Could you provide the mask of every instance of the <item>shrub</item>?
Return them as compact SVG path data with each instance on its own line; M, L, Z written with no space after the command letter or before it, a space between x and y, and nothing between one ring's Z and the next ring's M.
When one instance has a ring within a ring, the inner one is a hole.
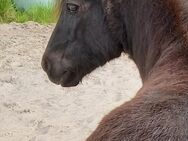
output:
M20 22L22 23L28 21L33 21L38 22L43 24L56 22L56 17L54 13L54 9L53 7L43 6L36 6L29 8L31 9L25 10L15 9L15 7L12 2L11 0L0 0L0 20L1 24L2 22L6 23L13 22Z

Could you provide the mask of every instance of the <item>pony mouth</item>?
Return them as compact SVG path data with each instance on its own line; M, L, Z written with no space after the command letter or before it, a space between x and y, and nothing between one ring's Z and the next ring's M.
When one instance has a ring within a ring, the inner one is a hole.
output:
M60 83L59 84L63 87L73 87L78 85L80 81L78 78L77 74L69 71L68 71L66 72L62 75L62 76L60 80Z
M52 73L48 72L47 73L48 77L50 81L57 85L61 85L63 87L73 87L78 85L81 80L79 76L80 75L75 72L69 71L64 71L64 72L60 74L52 75Z
M65 83L61 82L60 86L61 85L63 87L74 87L78 85L79 83L79 81L71 81L73 82Z

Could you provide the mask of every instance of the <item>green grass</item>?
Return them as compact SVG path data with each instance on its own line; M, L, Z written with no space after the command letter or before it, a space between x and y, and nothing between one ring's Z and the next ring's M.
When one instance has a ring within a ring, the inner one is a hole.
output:
M14 9L10 0L0 0L0 22L9 22L13 21L16 17L16 13Z
M45 6L36 6L29 9L25 11L17 9L15 9L13 3L12 5L11 0L0 0L0 23L18 22L21 23L29 21L33 21L44 24L52 23L56 22L56 17L54 13L54 8Z

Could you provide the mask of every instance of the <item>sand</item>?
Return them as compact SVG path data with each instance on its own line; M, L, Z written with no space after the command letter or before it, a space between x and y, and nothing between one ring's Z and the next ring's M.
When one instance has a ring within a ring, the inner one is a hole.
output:
M104 67L99 68L89 75L84 78L82 83L73 88L64 88L55 85L49 81L46 75L42 70L40 65L42 55L54 26L54 25L43 26L33 22L29 22L25 24L19 24L13 23L0 25L0 141L84 141L96 127L104 115L106 115L111 110L134 97L136 93L141 86L140 78L136 67L132 61L125 55L108 63Z

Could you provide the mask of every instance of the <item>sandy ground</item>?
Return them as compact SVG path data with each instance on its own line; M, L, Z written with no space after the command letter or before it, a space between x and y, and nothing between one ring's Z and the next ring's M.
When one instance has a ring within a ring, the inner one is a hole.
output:
M90 133L94 130L101 119L105 115L114 108L126 101L130 100L135 94L141 85L138 72L132 61L128 59L125 55L107 64L103 67L98 69L91 74L85 77L82 84L74 88L63 88L50 83L46 75L42 70L40 64L42 55L51 33L54 27L53 25L45 26L30 22L25 24L19 24L13 23L0 25L0 141L84 141Z

